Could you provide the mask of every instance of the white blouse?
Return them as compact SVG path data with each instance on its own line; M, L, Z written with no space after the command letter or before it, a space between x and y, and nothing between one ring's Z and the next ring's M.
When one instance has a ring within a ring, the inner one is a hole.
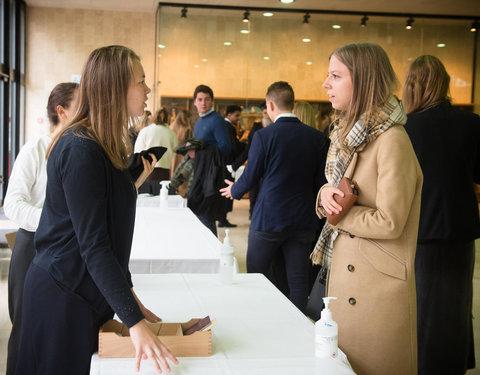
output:
M16 223L21 228L33 232L37 229L39 222L42 209L44 203L47 179L45 153L52 139L47 135L45 135L26 143L21 149L15 161L11 175L8 183L8 187L4 202L4 210L6 217Z

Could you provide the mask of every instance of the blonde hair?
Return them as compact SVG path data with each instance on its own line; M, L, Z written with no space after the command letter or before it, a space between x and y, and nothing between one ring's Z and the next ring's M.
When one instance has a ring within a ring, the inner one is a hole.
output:
M303 101L299 101L297 102L296 102L294 107L293 112L301 122L311 127L316 128L317 126L316 125L317 121L315 115L315 111L311 104L307 102Z
M425 110L435 106L444 101L449 100L448 93L449 91L450 77L441 61L437 57L429 55L424 55L416 58L407 71L403 92L403 102L404 108L407 114L421 110Z
M375 115L375 110L387 101L398 81L389 59L385 51L378 44L372 43L351 43L338 48L331 54L330 59L333 55L348 68L352 80L353 92L351 103L346 111L340 111L336 110L334 114L334 122L343 128L341 134L342 141L355 124L363 115L366 122L373 115Z
M191 129L190 125L189 120L190 115L188 111L184 109L178 109L175 119L170 125L170 129L176 133L179 143L183 143L190 134L191 136Z
M67 130L72 129L77 136L90 138L100 145L115 168L120 169L126 168L131 147L128 137L128 126L129 116L127 106L127 94L130 83L133 78L133 60L141 61L139 57L130 48L115 45L99 48L93 51L88 58L83 69L78 96L78 109L73 119L54 139L47 152L47 158L58 140ZM87 130L87 135L82 134L81 129Z
M145 109L144 114L141 118L135 125L135 129L137 132L146 127L149 125L149 120L151 120L152 114L149 110L146 110Z

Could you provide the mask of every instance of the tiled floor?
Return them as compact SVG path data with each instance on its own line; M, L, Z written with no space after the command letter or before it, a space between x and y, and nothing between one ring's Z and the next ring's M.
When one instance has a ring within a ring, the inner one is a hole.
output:
M248 216L248 209L249 205L248 200L243 200L234 202L234 211L227 216L229 221L239 226L230 230L230 238L235 250L235 255L238 261L240 272L246 272L245 258L246 254L249 223ZM0 374L5 374L6 350L8 337L11 325L8 314L7 299L7 290L6 273L8 269L8 250L0 249ZM480 317L480 240L476 242L477 253L477 263L475 264L474 287L474 301L473 312L475 317ZM480 362L480 318L476 318L474 322L476 353L477 362ZM222 241L225 235L224 228L219 228L218 233L219 239ZM478 369L468 371L467 375L480 375L480 365Z

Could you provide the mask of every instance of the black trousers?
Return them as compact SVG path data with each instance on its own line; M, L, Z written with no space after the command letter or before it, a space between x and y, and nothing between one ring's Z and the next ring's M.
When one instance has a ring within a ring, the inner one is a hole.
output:
M7 366L6 375L14 375L16 366L21 335L21 323L24 285L26 273L35 254L34 241L35 232L30 232L23 229L19 229L16 235L15 242L9 267L8 284L8 303L10 319L12 323L12 328L8 343Z
M57 283L46 270L32 263L27 273L25 282L22 323L22 334L16 375L88 375L90 371L91 356L98 348L98 331L101 325L113 316L112 311L98 312L81 297Z
M475 362L472 321L472 303L473 289L472 284L475 256L475 247L473 241L467 243L437 241L429 243L417 245L415 264L415 270L417 297L418 357L418 375L456 375L465 374L466 370L475 367Z
M310 245L314 237L314 231L286 231L278 233L273 233L257 231L250 229L248 241L247 260L247 273L261 273L268 277L270 276L272 263L281 253L285 263L285 271L288 284L289 294L289 300L303 312L305 312L308 297L309 273L310 264L309 255L311 250ZM277 281L282 276L277 274L276 280L270 280L281 290L283 289L282 285L277 285Z

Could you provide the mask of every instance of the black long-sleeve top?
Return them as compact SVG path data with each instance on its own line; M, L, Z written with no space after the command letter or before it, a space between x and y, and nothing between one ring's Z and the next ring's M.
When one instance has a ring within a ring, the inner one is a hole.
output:
M439 105L424 111L409 114L405 128L410 138L424 175L421 202L421 209L418 239L419 243L437 240L470 241L480 237L480 218L473 183L480 183L480 116L466 111L456 109L447 102Z
M35 239L37 253L33 262L47 271L61 285L80 296L97 312L104 313L112 309L129 328L141 320L143 316L131 291L132 284L128 266L134 227L136 192L127 170L119 170L114 167L101 147L92 140L76 135L69 130L54 147L47 163L47 180L46 198Z

